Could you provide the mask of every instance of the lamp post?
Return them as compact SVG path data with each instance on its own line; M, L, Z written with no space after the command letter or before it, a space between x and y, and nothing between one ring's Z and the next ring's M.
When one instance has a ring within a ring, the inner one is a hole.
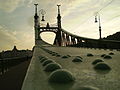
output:
M100 14L97 12L95 16L95 23L97 23L98 21L99 25L99 39L103 38L101 36L101 21Z
M45 21L44 16L46 13L42 8L40 11L39 9L39 18L41 13L42 16L42 20L40 21Z

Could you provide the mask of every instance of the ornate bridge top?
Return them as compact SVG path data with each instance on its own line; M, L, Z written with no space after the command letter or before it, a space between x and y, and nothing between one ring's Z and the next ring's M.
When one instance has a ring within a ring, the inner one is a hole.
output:
M48 24L50 23L47 23L46 27L41 27L37 28L39 29L39 34L43 32L52 32L57 33L58 31L58 27L52 27Z
M98 48L116 48L114 49L120 48L120 42L118 41L113 41L101 39L94 39L83 37L78 36L70 33L66 31L63 29L62 29L61 25L61 21L60 6L62 5L57 5L58 7L57 23L57 26L50 26L48 22L47 25L43 27L40 24L39 16L38 16L37 12L37 8L38 4L35 4L35 14L34 18L35 26L34 25L35 29L35 40L41 40L40 33L45 32L54 32L56 35L55 39L53 44L59 46L72 46L83 47ZM44 17L42 12L42 20L40 21L44 21Z

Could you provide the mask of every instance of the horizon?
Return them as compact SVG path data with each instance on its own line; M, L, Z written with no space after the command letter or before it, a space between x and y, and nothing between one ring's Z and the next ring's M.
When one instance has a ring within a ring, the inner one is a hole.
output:
M9 48L11 49L5 50L0 51L0 53L4 51L4 52L8 51L12 51L14 49L14 45L13 47ZM21 49L17 48L17 45L16 47L18 51L25 50L31 50L32 52L32 49Z
M3 1L5 0L0 0L0 18L1 16L0 25L0 43L1 41L0 47L0 51L12 49L15 44L19 49L32 49L34 45L34 24L33 20L34 14L34 3L36 3L36 1L39 5L39 10L42 9L43 9L46 11L45 18L46 21L42 23L45 23L50 22L50 24L54 24L56 23L57 11L57 4L61 4L61 5L62 27L67 31L80 36L92 38L97 39L99 38L98 25L98 23L95 24L94 21L95 15L94 13L99 11L100 17L101 15L102 34L102 38L120 31L119 28L120 30L119 23L120 25L119 19L120 21L120 14L119 16L120 10L120 1L118 0L100 0L102 1L94 0L73 0L75 1L69 0L60 1L62 0L53 0L53 2L51 2L48 0L40 0L42 1L36 0L9 0ZM52 34L46 33L42 33L42 38L48 42L51 43L53 42L55 36L52 32Z

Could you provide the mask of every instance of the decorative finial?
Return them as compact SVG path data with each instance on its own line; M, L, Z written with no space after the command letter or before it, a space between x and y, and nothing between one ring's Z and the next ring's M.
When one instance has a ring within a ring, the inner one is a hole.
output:
M58 14L60 14L60 6L62 5L57 5L58 7Z
M37 8L38 4L34 4L35 6L35 13L37 16Z

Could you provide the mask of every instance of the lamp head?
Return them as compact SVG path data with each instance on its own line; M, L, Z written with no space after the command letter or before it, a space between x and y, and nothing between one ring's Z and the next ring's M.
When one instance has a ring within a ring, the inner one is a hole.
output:
M97 20L97 16L95 16L95 23L99 22Z

